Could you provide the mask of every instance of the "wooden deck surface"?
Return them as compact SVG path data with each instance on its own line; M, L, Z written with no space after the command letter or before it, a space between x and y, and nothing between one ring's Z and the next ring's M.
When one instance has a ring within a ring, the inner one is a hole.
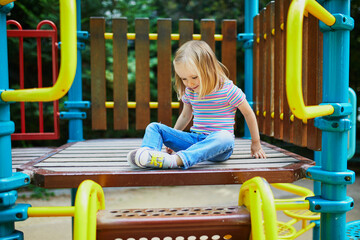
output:
M50 152L54 150L54 148L48 147L33 147L31 148L12 148L12 168L13 172L15 172L17 168L24 164L25 164L38 158L44 155L45 154Z
M25 171L32 175L32 183L39 186L49 188L76 188L84 179L91 179L106 187L145 186L197 185L228 184L239 184L255 176L265 177L270 182L292 182L304 177L305 169L312 165L313 161L263 142L263 147L268 157L267 159L253 159L250 154L250 140L236 138L235 149L230 159L222 163L204 162L194 166L187 170L180 169L168 170L148 170L131 168L126 161L126 156L129 151L139 147L142 139L100 139L66 144L60 147L18 167L17 171Z

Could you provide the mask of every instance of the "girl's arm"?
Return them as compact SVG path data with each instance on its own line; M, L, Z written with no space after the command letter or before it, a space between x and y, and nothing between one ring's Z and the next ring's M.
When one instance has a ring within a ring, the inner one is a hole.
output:
M189 104L183 104L183 109L175 124L174 129L180 130L184 130L191 120L193 115L192 110L192 106ZM166 152L170 154L174 153L175 152L171 149L167 147L166 148Z
M245 118L245 119L250 131L252 144L251 145L251 153L253 157L258 158L266 158L266 155L261 146L260 142L260 138L256 117L252 109L248 103L246 99L244 101L238 108L241 112Z
M191 120L193 115L192 107L191 104L183 104L183 109L175 124L174 129L180 130L184 130Z

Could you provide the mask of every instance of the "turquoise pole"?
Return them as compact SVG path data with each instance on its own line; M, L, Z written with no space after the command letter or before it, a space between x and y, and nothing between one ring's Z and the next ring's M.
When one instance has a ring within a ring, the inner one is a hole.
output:
M4 6L0 6L0 57L1 61L0 68L0 90L9 89L8 60L7 43L6 20L6 14L12 9L14 4L12 3ZM6 134L0 134L0 180L12 177L12 166L11 143L11 138L10 133ZM0 105L0 132L6 132L9 130L6 129L10 122L10 107L8 103L1 102ZM14 231L15 227L14 222L10 222L0 223L0 239L7 239L6 237L11 235ZM0 212L4 209L0 209Z
M71 88L68 93L68 101L74 103L82 101L82 59L81 50L78 46L77 51L77 66L75 78ZM83 119L69 119L69 137L68 142L83 141ZM81 31L81 0L76 0L77 16L77 32ZM78 108L70 108L68 112L75 113L80 113L82 109Z
M251 48L246 48L245 51L245 64L244 68L245 82L245 92L247 100L252 108L253 104L253 49ZM259 1L257 0L245 0L245 34L248 33L253 33L253 18L258 14L259 10ZM251 137L249 129L247 125L245 124L244 134L244 138L249 138Z
M348 103L349 81L349 60L350 38L350 31L347 29L338 29L330 31L324 31L323 38L323 95L323 103ZM321 166L322 170L329 172L343 172L347 171L347 131L334 132L325 130L322 134L322 161ZM345 239L346 219L346 212L335 213L330 211L321 213L321 239L332 239L341 240ZM346 200L346 184L332 184L323 182L321 188L321 198L327 200L340 202ZM324 2L324 7L331 13L341 13L348 17L350 16L350 0L330 0ZM347 118L347 116L341 117L329 117L328 119L335 122L342 118Z

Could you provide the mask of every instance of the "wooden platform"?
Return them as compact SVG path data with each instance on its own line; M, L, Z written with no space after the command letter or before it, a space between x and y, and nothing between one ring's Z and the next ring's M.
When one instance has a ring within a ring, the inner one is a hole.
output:
M305 169L313 165L313 161L266 143L262 143L268 159L253 159L250 154L250 140L236 138L235 149L230 159L222 163L204 162L197 165L188 170L179 169L173 170L154 170L134 169L129 166L126 160L126 156L129 151L140 146L142 139L100 139L66 144L32 161L18 167L18 171L25 171L32 175L32 183L45 188L75 188L85 179L94 180L104 187L157 186L188 185L239 184L255 176L265 177L270 182L292 182L304 177Z
M33 147L31 148L12 148L12 168L13 172L15 172L17 168L24 164L25 164L38 158L44 155L45 154L50 152L54 150L54 148L48 147Z

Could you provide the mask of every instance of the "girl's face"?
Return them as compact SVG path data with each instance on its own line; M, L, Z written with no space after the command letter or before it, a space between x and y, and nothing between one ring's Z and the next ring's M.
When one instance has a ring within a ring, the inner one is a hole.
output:
M176 63L178 64L174 64L174 68L176 73L180 78L185 86L186 87L192 89L194 92L199 93L200 91L200 80L198 75L194 69L192 68L188 68L185 64L181 63Z

